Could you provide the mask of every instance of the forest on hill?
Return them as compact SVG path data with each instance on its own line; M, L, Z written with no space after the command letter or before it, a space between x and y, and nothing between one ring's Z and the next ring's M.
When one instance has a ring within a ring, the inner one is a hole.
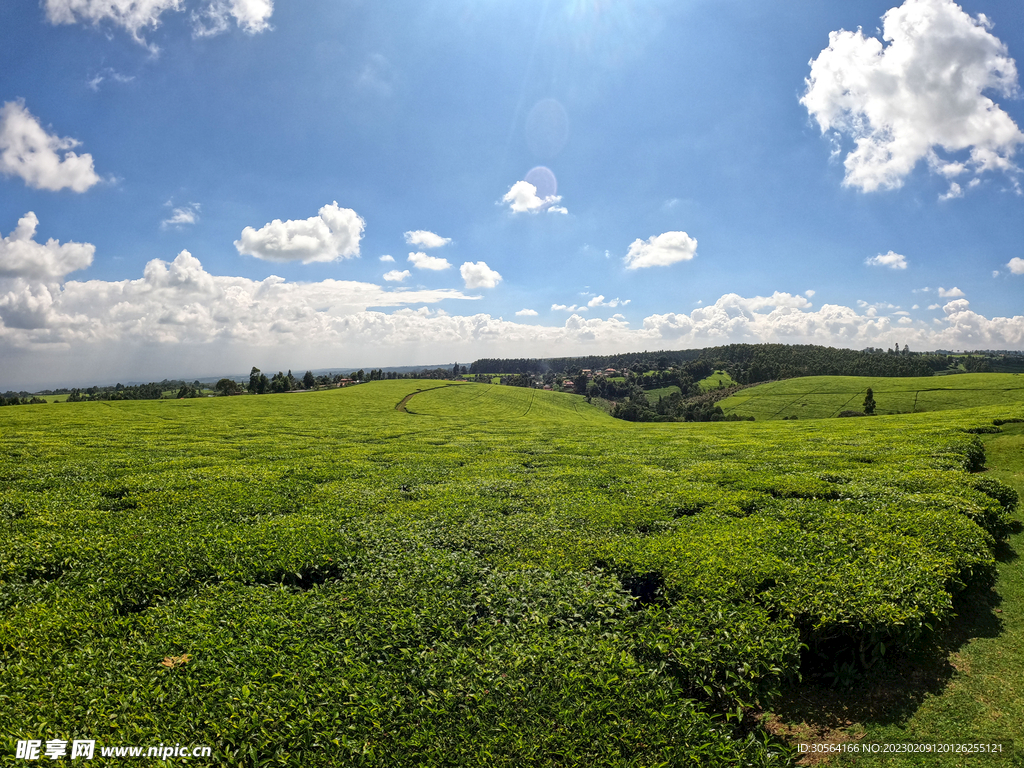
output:
M824 375L906 377L931 375L948 371L979 372L1024 372L1024 352L988 351L961 355L945 352L913 352L907 347L884 350L872 348L860 351L815 345L759 344L732 344L695 350L641 352L541 359L531 358L482 358L471 364L470 374L572 374L581 370L602 370L609 368L642 372L683 366L693 362L703 363L712 370L725 370L736 382L747 384L804 376Z

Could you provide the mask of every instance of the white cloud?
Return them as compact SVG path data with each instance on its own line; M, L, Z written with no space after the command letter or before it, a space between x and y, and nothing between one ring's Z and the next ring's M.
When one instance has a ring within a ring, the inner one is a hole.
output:
M904 316L899 318L898 324L903 325L909 325L913 324L913 320L909 317Z
M892 310L899 310L900 306L885 302L869 303L863 300L857 300L857 306L865 311L865 316L870 317L877 317L879 310L887 311ZM901 314L897 312L896 314Z
M905 256L897 254L890 250L887 254L879 254L874 257L866 259L865 263L874 266L884 266L892 269L905 270L907 267L907 262Z
M447 269L452 266L446 259L438 257L433 257L421 252L410 253L407 260L413 264L417 269L423 269L435 271L439 271Z
M233 243L240 254L253 256L264 260L284 263L298 261L306 264L316 262L327 262L359 255L359 243L366 223L353 210L339 207L336 201L321 208L318 216L303 220L282 221L277 219L257 230L252 227L244 227L240 239Z
M383 366L489 356L538 357L610 353L622 349L696 348L723 343L809 343L856 349L890 345L895 330L902 342L919 349L952 348L1024 349L1024 316L987 318L972 311L966 299L951 300L930 326L900 323L898 318L870 316L849 307L828 304L814 310L804 297L784 293L750 297L728 294L694 311L650 315L635 329L621 316L606 319L581 317L577 309L560 326L507 321L485 314L455 315L425 306L447 299L476 299L457 291L387 290L374 284L329 280L316 283L289 283L277 276L262 280L210 275L185 251L171 262L151 261L140 280L69 282L56 288L14 277L0 291L0 356L4 359L7 386L22 388L21 382L51 380L54 385L129 377L155 378L248 370L254 363L265 369L316 367L322 359L374 357Z
M807 290L803 293L807 298L811 298L815 295L816 291L812 290Z
M556 206L551 207L547 209L548 213L568 214L568 210L563 206Z
M156 28L160 23L160 16L167 11L180 11L183 7L182 0L43 0L48 21L52 24L98 23L102 21L107 21L128 31L138 42L145 44L140 32L147 27Z
M538 315L538 312L532 309L526 308L520 310L515 313L516 316L527 317L533 317Z
M0 278L21 278L46 282L57 281L71 272L86 268L92 263L95 248L92 244L71 242L60 244L56 239L49 239L45 244L34 241L38 220L34 212L29 212L19 220L13 232L7 237L0 240Z
M992 277L995 278L999 276L1000 274L999 270L993 270L992 273Z
M587 307L585 306L558 304L551 304L551 311L583 312L587 311Z
M185 206L173 208L169 217L161 222L161 228L165 229L172 226L177 227L194 224L198 219L199 212L201 207L199 203L190 203Z
M100 23L105 22L124 29L140 44L146 45L142 30L158 28L164 13L185 11L184 0L43 0L48 21L53 24ZM245 32L253 34L270 29L268 20L273 13L273 0L211 0L202 7L192 12L193 30L197 37L215 35L227 30L232 19ZM147 46L155 52L155 46Z
M240 29L249 34L256 34L270 29L269 19L273 12L273 0L212 0L206 8L192 13L193 29L197 38L216 35L228 30L232 18Z
M391 282L400 282L411 276L411 272L408 270L399 270L390 270L383 275L383 280Z
M467 289L482 288L494 288L503 278L497 271L490 269L484 261L478 262L466 262L461 265L460 272Z
M697 246L697 240L691 237L686 232L674 231L650 237L646 242L638 238L630 245L628 253L624 259L627 269L635 269L656 266L666 266L682 261L687 261L694 258Z
M134 81L135 77L123 75L119 73L111 68L106 68L85 83L92 90L98 92L100 84L107 80L111 80L118 83L128 83Z
M69 281L58 287L46 285L37 278L84 267L92 257L91 244L78 253L63 253L60 265L23 269L17 265L6 274L25 275L30 279L18 277L5 283L8 292L0 297L0 316L6 328L16 327L34 331L30 334L13 337L20 345L98 341L152 343L221 342L259 345L261 336L265 341L295 334L312 340L322 333L337 340L343 339L342 318L377 307L397 307L438 302L447 299L477 299L454 289L390 291L371 283L330 280L314 283L289 283L275 275L259 281L238 277L221 277L206 273L198 259L184 250L170 263L156 258L146 265L142 279L110 282L96 280L83 282ZM11 336L0 327L0 343ZM19 225L21 240L30 227Z
M867 192L898 187L921 159L925 159L932 171L947 178L990 170L1017 171L1011 159L1024 136L1011 117L982 92L993 92L1010 97L1017 92L1017 71L1005 45L987 30L990 25L984 16L973 19L951 0L907 0L899 7L888 10L883 17L882 41L858 32L840 31L830 33L829 46L812 62L806 92L800 100L824 133L837 131L851 137L857 147L846 155L844 184ZM936 149L946 153L969 152L963 162L941 157Z
M79 155L70 150L81 143L73 138L61 138L46 132L35 117L25 107L22 100L5 102L0 111L0 174L21 177L29 187L54 191L68 188L76 192L84 192L101 180L94 170L92 155L87 153Z
M552 207L561 201L561 196L551 195L541 198L537 194L537 187L529 182L522 180L516 182L502 198L502 202L509 204L511 211L515 213L527 212L536 213ZM567 213L567 210L560 206L557 213Z
M1018 257L1014 257L1006 265L1010 272L1017 275L1024 274L1024 259Z
M587 306L591 308L600 307L605 307L614 308L620 306L624 306L629 304L631 300L621 300L618 298L606 301L604 295L594 296L588 303Z
M956 287L951 288L947 290L939 286L938 291L939 298L956 298L965 296L964 292Z
M940 201L963 197L963 191L960 185L956 182L951 182L950 186L947 192L939 196Z
M941 305L936 303L937 304L932 304L928 306L928 310L935 310L941 308Z
M445 238L431 232L422 230L404 232L405 241L407 244L419 246L423 248L429 249L441 247L451 242L451 238Z
M392 263L396 260L390 255L386 254L379 257L379 261L387 263Z

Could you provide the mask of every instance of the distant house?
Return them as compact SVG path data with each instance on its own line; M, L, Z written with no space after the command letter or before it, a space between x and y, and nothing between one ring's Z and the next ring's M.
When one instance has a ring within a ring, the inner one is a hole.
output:
M565 379L562 383L562 389L575 389L575 383L570 379Z
M604 370L605 375L614 375L618 373L617 369L611 368L609 367Z
M544 390L550 390L552 389L551 385L546 384L542 386Z
M355 380L348 378L344 378L338 381L338 387L344 387L351 384L355 384Z

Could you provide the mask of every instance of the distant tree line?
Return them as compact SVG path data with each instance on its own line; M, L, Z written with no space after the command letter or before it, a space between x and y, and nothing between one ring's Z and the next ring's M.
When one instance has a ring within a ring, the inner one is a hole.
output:
M696 363L706 372L698 380L716 370L724 370L737 382L748 384L812 375L872 376L881 377L927 376L950 368L951 364L963 365L970 370L981 370L988 359L985 355L963 357L934 353L913 353L907 345L886 350L871 348L861 351L813 345L757 344L734 344L697 350L663 351L544 359L522 358L510 359L482 358L471 364L470 374L563 374L571 376L575 372L586 369L600 371L610 367L620 371L627 370L650 376L650 372L687 368L696 374ZM1005 353L1003 358L1009 358L1013 353ZM1001 360L1002 365L1009 365L1008 360ZM1024 356L1019 361L1024 368Z
M247 391L252 394L280 393L338 386L349 383L355 383L412 378L443 379L455 379L466 373L468 368L456 364L451 368L425 369L421 371L404 373L374 369L367 371L360 369L346 376L340 373L315 376L311 371L306 371L302 378L296 378L290 370L286 373L280 371L269 378L258 368L254 366L250 373ZM236 391L231 389L232 379L222 379L214 386L218 393L226 395L241 394L241 387Z
M165 380L158 382L152 382L145 384L125 386L119 383L113 386L100 387L94 386L82 389L76 388L67 391L68 396L66 402L140 400L154 400L161 399L166 391L177 391L190 388L197 390L202 388L202 384L197 381L190 383L179 380ZM63 394L58 391L54 394Z
M27 393L7 392L0 396L0 406L22 405L35 404L45 404L46 401Z

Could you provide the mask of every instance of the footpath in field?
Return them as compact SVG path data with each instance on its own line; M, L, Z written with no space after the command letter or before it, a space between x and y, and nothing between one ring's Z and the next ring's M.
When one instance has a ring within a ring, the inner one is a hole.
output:
M982 373L941 377L897 378L823 376L783 380L745 389L718 403L725 413L745 417L752 416L759 421L797 417L801 419L833 418L845 410L861 411L867 388L872 388L878 415L907 414L988 406L1012 407L1024 404L1024 375Z
M780 702L787 683L880 667L954 616L958 598L991 582L1017 494L983 470L982 440L1013 434L992 422L1024 417L1021 406L824 422L635 424L612 419L580 397L508 387L403 380L319 393L172 401L57 404L0 411L0 726L10 756L23 744L92 739L105 746L152 744L211 745L216 765L332 766L451 765L495 766L788 765L797 755L756 717Z

